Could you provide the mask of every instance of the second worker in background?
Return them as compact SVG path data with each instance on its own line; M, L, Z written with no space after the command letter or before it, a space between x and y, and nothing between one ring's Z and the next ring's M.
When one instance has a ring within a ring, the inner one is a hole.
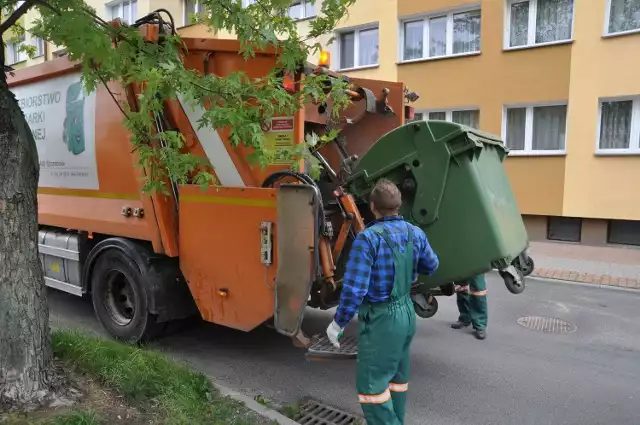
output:
M339 347L339 340L346 325L358 312L358 352L356 386L359 400L368 425L404 425L406 394L408 389L411 342L416 331L416 315L410 293L418 274L432 275L439 265L438 258L431 248L425 233L419 228L405 221L399 214L402 201L400 192L396 185L390 181L383 179L377 183L370 195L370 207L376 218L366 229L357 235L352 246L344 277L342 293L334 320L327 329L327 336L335 346Z

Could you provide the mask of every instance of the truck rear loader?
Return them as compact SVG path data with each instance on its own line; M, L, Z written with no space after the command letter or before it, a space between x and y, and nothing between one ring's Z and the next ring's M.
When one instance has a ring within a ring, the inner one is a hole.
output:
M39 250L47 286L79 296L90 294L98 320L113 337L134 342L159 336L169 322L199 314L203 320L247 332L266 323L316 354L332 351L324 338L310 339L300 330L305 308L330 309L338 304L344 268L352 240L372 218L366 196L380 176L391 179L400 187L404 197L403 216L425 229L441 259L441 272L417 280L416 298L458 279L497 268L511 292L520 292L524 286L522 269L514 266L527 244L526 233L501 162L507 153L499 139L456 124L441 122L404 122L413 109L408 105L418 97L401 83L353 78L349 80L352 103L338 121L329 118L331 105L307 105L292 116L273 118L262 126L273 146L289 148L302 143L309 132L322 134L337 126L341 135L313 153L324 165L321 178L313 181L303 167L294 172L288 160L276 161L264 169L249 164L246 147L233 147L227 139L228 129L199 128L198 121L205 111L178 98L165 103L165 113L156 120L156 131L177 130L185 136L187 151L207 159L219 184L204 189L194 184L173 184L168 195L142 193L144 171L138 165L120 110L111 94L136 108L136 87L112 83L86 94L80 82L80 65L63 57L17 71L8 80L34 135L40 159L39 204ZM240 43L235 40L183 37L185 67L222 76L241 69L250 77L261 77L276 65L276 53L265 51L248 60L239 55ZM152 43L163 28L147 24L140 28ZM338 80L347 78L309 64L304 72L323 72ZM340 354L354 356L356 347L343 344ZM416 299L418 313L429 307Z

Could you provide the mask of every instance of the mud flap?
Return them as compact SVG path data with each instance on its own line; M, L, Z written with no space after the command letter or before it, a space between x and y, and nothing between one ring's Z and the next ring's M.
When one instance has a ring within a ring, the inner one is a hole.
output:
M277 242L277 274L275 282L275 308L274 321L275 329L281 334L292 337L296 336L300 331L302 321L307 304L319 261L319 251L318 247L319 233L319 195L317 189L311 185L291 184L282 184L278 188L277 219L276 232Z

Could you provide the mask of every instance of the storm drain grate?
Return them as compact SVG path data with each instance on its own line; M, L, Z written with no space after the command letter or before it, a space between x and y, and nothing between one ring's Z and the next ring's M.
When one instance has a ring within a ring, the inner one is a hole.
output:
M299 412L293 417L293 420L302 425L358 425L364 423L361 418L349 413L345 412L312 399L307 399L302 402Z
M322 335L308 350L307 357L316 357L353 359L357 357L357 338L353 336L345 337L340 339L340 348L334 347L326 335Z
M532 330L545 332L548 333L567 333L574 332L577 328L577 326L569 322L557 318L537 316L526 316L524 317L520 317L517 321L518 324L524 327Z

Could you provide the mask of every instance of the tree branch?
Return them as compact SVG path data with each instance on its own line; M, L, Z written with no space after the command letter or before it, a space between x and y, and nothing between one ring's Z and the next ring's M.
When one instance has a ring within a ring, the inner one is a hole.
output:
M26 0L23 4L14 11L0 26L0 34L3 34L17 22L22 16L26 14L29 9L36 3L36 0Z

